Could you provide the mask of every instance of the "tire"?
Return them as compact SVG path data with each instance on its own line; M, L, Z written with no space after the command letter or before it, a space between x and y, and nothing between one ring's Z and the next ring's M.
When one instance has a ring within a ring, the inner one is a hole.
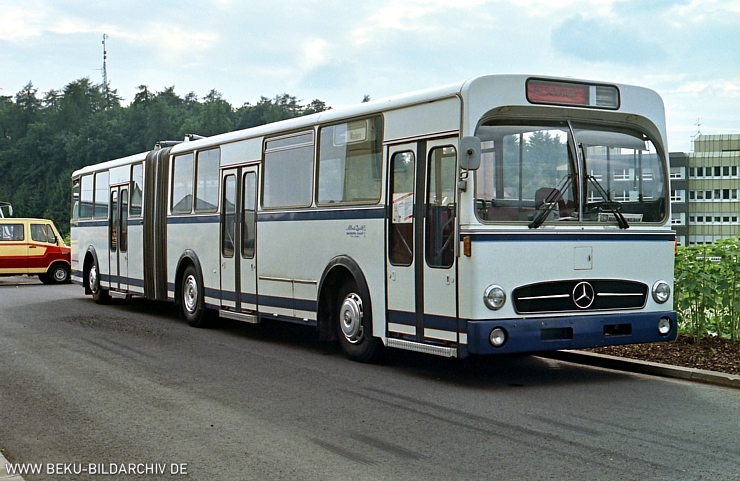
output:
M191 265L184 270L182 278L180 292L180 303L182 315L191 327L206 327L206 320L203 296L203 285L199 275L194 267Z
M46 279L41 279L43 283L56 284L62 284L70 282L70 271L69 267L63 264L55 264L49 269L44 277Z
M339 343L343 351L348 358L354 361L366 363L378 360L382 347L380 340L373 337L364 327L365 315L370 313L370 307L369 296L357 287L356 281L346 281L338 292L334 314Z
M100 280L98 267L96 263L93 263L88 272L88 284L91 291L94 302L98 304L108 304L110 301L110 296L108 290L102 288L100 284Z
M41 274L38 274L38 278L42 283L46 284L50 284L52 282L46 272Z

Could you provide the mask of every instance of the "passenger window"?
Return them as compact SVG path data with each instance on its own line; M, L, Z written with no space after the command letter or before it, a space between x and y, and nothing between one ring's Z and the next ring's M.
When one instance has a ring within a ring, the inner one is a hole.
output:
M197 158L196 191L196 201L195 210L202 212L216 212L218 205L219 162L220 154L220 149L211 149L213 150L202 151L198 153Z
M140 217L142 213L143 189L143 164L136 164L132 166L132 172L131 176L132 180L130 214L131 217Z
M80 198L80 179L78 178L73 180L72 193L72 211L71 216L72 220L76 220L79 218Z
M118 231L118 213L119 215L118 206L118 190L111 191L111 214L109 224L109 228L110 250L115 252L118 247L117 237Z
M313 131L290 137L267 141L265 147L263 199L263 205L268 208L283 207L306 207L311 205L314 163L314 138Z
M129 201L128 190L122 189L120 194L121 212L120 238L119 243L119 252L127 252L127 241L128 219L128 205Z
M0 241L23 241L25 237L24 236L24 228L23 224L2 224L0 227Z
M51 243L55 243L56 240L54 235L49 226L45 224L31 224L30 228L31 232L31 236L32 240L36 242Z
M415 160L413 152L401 152L393 155L391 162L391 183L390 187L392 198L392 210L391 225L389 229L389 259L393 265L407 266L412 265L414 244L414 219L413 215L414 203Z
M88 175L81 178L80 206L79 207L79 218L84 219L92 218L93 208L93 195L94 191L93 180L93 175Z
M244 177L243 190L244 188L243 198L242 241L242 256L245 258L253 258L255 253L256 227L256 174L253 172L248 172Z
M192 211L193 191L193 178L194 156L192 152L188 154L175 157L173 168L172 193L172 213L189 213Z
M227 175L224 180L223 201L223 214L221 240L222 245L221 249L223 257L229 258L233 257L235 245L236 195L236 179L234 175Z
M318 177L318 204L351 203L376 203L380 200L382 168L382 117L377 117L320 128L320 147Z
M426 243L426 259L429 267L446 268L453 266L454 257L455 209L455 198L457 157L455 147L434 148L430 154L427 177L427 188L425 233Z
M108 206L109 184L109 176L108 172L100 172L95 174L94 211L94 218L108 218Z

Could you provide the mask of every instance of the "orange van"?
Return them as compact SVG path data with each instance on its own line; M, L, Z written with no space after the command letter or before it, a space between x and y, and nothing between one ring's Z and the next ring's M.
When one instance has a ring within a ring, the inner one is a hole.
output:
M0 276L15 275L37 275L41 281L48 284L53 283L65 283L70 281L70 249L62 239L52 221L45 219L21 218L0 218Z

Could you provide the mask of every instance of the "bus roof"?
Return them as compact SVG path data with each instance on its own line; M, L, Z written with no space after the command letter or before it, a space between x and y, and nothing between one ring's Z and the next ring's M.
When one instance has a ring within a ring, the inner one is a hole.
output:
M649 89L630 85L565 78L516 74L501 74L480 76L438 87L398 95L341 108L333 109L306 116L280 121L243 130L230 132L188 142L183 142L172 147L171 154L216 146L286 131L295 131L312 127L317 124L338 122L342 120L385 112L453 97L461 97L467 106L464 110L463 126L473 130L478 119L490 109L505 106L533 105L527 100L524 86L529 78L616 86L622 94L622 103L614 112L640 115L652 120L664 142L666 138L663 101L657 93ZM145 152L85 167L76 171L71 175L76 176L144 160L148 152ZM598 115L609 114L603 110L597 110ZM594 109L574 107L586 111ZM555 108L546 105L543 110ZM575 108L560 106L556 108Z

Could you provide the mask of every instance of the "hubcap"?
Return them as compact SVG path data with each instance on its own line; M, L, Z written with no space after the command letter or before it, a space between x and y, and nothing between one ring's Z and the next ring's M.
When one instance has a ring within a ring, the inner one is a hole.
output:
M350 343L354 344L358 343L362 340L363 330L362 322L363 318L363 311L362 300L356 293L350 293L344 300L339 312L341 329L344 336Z
M198 286L195 278L193 275L189 275L186 279L184 283L183 290L183 299L186 310L191 313L195 312L197 306L198 300Z
M91 290L93 293L97 293L99 285L98 284L98 278L97 269L95 265L94 265L90 268L89 275L89 286Z
M64 281L66 278L66 271L62 268L57 268L53 273L54 279L60 282Z

